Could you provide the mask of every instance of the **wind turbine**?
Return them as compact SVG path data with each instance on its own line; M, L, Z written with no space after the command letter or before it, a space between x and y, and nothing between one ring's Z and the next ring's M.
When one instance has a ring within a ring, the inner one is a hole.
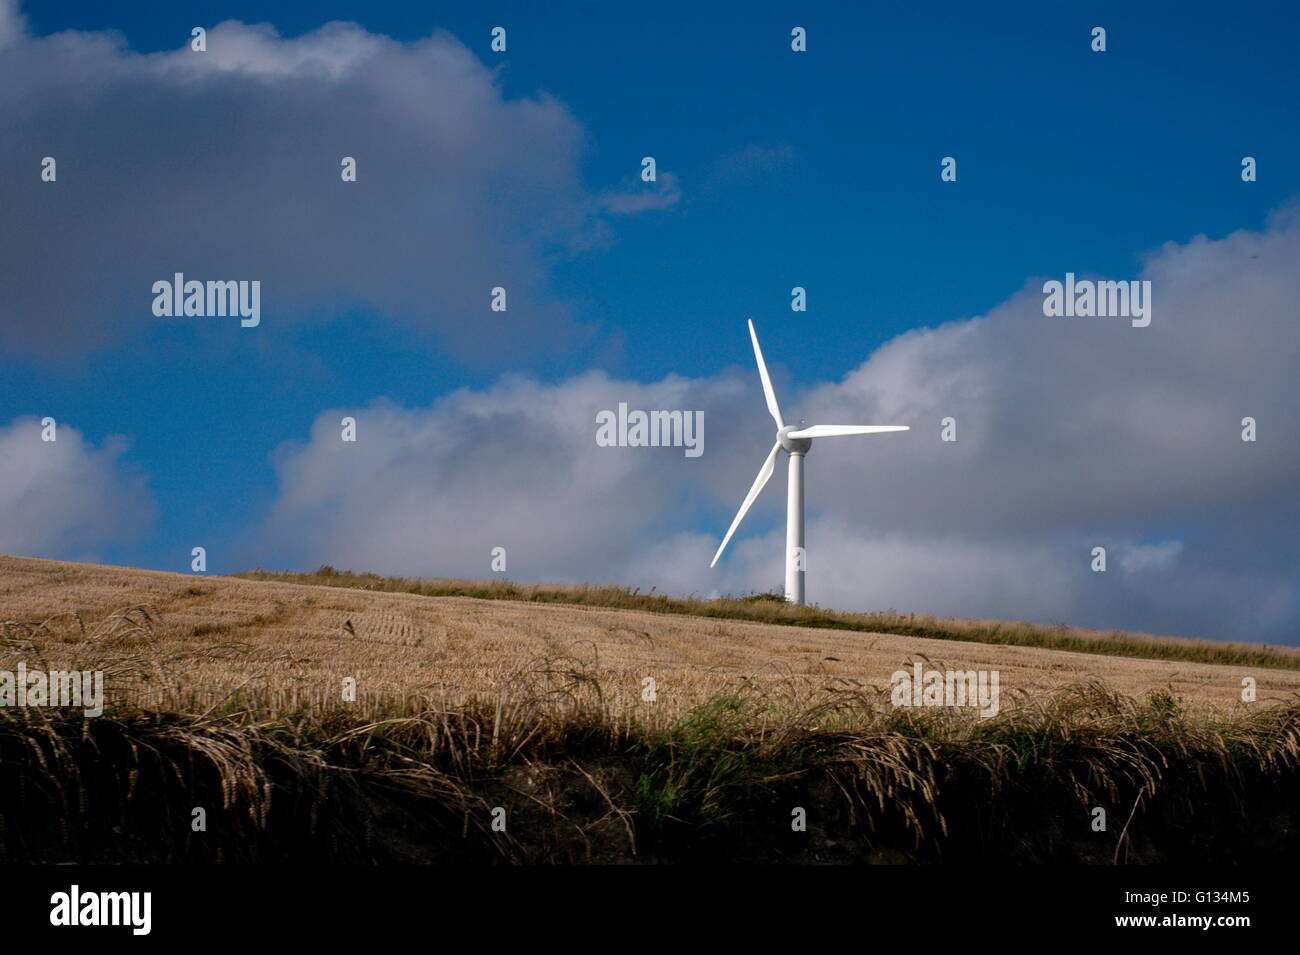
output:
M778 451L785 450L789 455L785 596L787 601L797 604L805 603L803 460L815 438L903 431L910 430L908 426L846 425L815 425L804 428L795 428L784 423L751 318L747 323L768 409L777 425L776 440L709 566L714 567L750 507L773 474Z

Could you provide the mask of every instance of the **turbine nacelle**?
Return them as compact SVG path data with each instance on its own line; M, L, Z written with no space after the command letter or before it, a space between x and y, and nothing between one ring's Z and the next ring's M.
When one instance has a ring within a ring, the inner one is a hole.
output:
M778 429L776 436L776 440L780 445L782 449L791 454L806 454L812 446L812 439L808 437L791 437L802 429L794 426L786 425Z

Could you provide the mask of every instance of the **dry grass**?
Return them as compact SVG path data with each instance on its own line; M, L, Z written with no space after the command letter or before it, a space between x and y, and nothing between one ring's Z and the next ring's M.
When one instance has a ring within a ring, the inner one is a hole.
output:
M1300 703L1264 709L1234 720L1189 716L1163 698L1139 704L1095 684L1070 687L985 721L957 711L900 711L879 694L790 687L769 694L747 691L716 698L657 731L610 718L598 683L587 675L557 691L549 672L456 710L409 708L372 720L339 706L261 720L250 711L182 717L124 708L97 721L37 710L0 711L0 820L22 821L0 838L2 861L431 861L438 862L727 861L1204 862L1280 857L1296 848L1286 811L1300 794ZM791 807L803 807L816 821L812 835L797 837L789 827ZM205 807L216 828L196 837L187 824L194 806ZM1108 832L1094 833L1089 822L1098 806L1111 817ZM508 832L490 828L494 806L506 810Z

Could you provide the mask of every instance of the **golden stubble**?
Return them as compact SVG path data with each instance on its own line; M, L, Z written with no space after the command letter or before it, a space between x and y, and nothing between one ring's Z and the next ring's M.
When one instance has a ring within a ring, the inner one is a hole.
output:
M1300 671L1124 657L573 605L426 596L0 557L0 669L22 661L49 669L104 669L112 700L190 712L226 712L236 708L273 715L341 702L346 680L354 680L359 713L390 714L406 708L451 707L518 694L593 694L610 713L630 721L663 725L718 695L744 690L781 700L820 692L881 693L893 673L920 661L926 668L999 671L1004 709L1048 696L1066 686L1097 683L1138 701L1166 691L1188 710L1230 716L1284 701L1300 691ZM1259 703L1240 702L1244 677L1257 680ZM654 682L654 701L644 700L648 679Z

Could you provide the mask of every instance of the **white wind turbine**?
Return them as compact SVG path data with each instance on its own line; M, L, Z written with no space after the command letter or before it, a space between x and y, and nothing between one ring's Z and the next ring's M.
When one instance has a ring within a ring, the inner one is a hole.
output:
M783 449L790 455L788 492L785 597L790 602L803 605L805 598L803 459L811 447L813 438L904 431L909 430L909 426L815 425L804 428L795 428L784 423L752 322L748 320L748 327L768 408L777 425L776 440L709 566L715 566L740 523L754 501L773 474L777 453Z

